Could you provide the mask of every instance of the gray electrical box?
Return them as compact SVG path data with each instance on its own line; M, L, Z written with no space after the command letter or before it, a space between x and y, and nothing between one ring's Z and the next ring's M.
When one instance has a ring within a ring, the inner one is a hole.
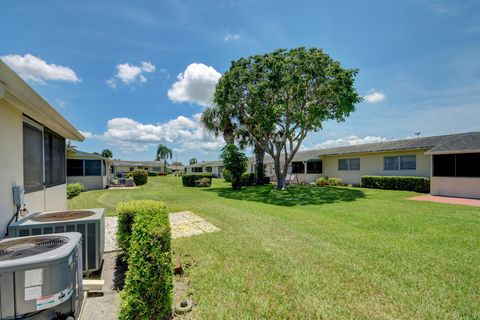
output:
M24 203L24 187L22 186L14 186L13 189L13 202L15 205L22 206Z

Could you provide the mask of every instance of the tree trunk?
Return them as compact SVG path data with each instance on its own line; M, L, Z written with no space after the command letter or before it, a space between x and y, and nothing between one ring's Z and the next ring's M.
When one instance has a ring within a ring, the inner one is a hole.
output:
M254 149L256 164L256 185L263 185L265 182L265 174L264 159L265 151L257 144L255 144Z
M286 184L285 177L282 171L280 160L279 158L274 158L274 167L277 180L277 189L280 190L284 190L286 186Z
M226 143L227 144L234 144L235 140L235 137L233 125L230 123L228 124L227 124L223 132L223 136Z

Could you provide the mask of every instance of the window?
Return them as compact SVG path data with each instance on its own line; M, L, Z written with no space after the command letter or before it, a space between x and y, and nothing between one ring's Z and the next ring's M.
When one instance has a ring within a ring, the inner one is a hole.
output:
M143 170L148 171L149 171L149 168L148 167L144 167Z
M129 170L130 172L134 171L134 167L130 167Z
M211 173L212 171L212 167L210 166L206 167L205 168L205 172L207 172Z
M346 171L355 170L355 171L360 170L360 158L352 158L348 159L339 159L339 163L338 170L342 171Z
M416 155L407 155L403 156L398 156L384 157L384 170L416 170Z
M480 168L478 164L480 163L480 153L467 153L465 154L459 154L437 155L433 155L433 176L456 177L480 177Z
M311 162L307 162L307 173L318 174L322 173L322 161L309 161Z
M161 167L153 167L153 171L158 172L162 171L161 170Z
M85 172L85 176L101 176L102 174L102 169L101 160L84 160Z
M304 172L304 163L302 162L292 162L291 165L292 170L291 173L294 174L303 174Z
M24 184L25 192L27 193L37 191L43 189L43 148L42 131L24 122L23 127L23 164Z
M196 173L201 172L202 172L202 168L200 167L192 167L191 170L193 172L198 172Z
M45 171L45 186L53 186L63 184L66 182L65 167L65 139L45 129L44 133Z
M67 159L67 176L82 176L84 175L83 168L83 160L71 159Z

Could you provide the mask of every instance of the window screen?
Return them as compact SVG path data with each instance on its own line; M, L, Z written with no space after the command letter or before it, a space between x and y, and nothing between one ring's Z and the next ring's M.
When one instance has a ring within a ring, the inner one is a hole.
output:
M350 159L339 159L339 170L360 170L360 158L352 158Z
M311 162L307 162L307 173L311 173L315 174L322 173L322 161L313 161Z
M65 139L49 131L45 130L44 133L44 141L45 163L45 182L46 186L52 186L66 183L65 166Z
M41 190L43 189L43 146L42 131L25 123L23 125L23 163L24 183L25 193Z
M339 170L348 170L348 159L339 159Z
M67 175L70 176L83 176L83 160L72 159L68 159L67 162Z
M292 173L295 174L304 173L304 163L302 162L292 162L291 167L292 165Z
M85 170L85 176L101 176L102 174L101 160L84 160Z
M399 157L397 156L393 157L384 157L384 170L399 170Z
M456 177L480 177L480 153L471 153L467 154L456 154Z
M414 155L408 155L406 156L401 156L400 159L400 169L403 170L415 170L416 168L416 156Z
M211 173L212 171L212 167L205 167L205 172L207 172Z

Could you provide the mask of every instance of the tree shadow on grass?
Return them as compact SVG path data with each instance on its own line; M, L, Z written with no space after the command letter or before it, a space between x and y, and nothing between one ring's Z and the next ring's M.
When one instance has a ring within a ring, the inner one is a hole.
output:
M360 198L365 198L364 192L358 189L342 187L328 187L302 186L292 185L287 188L287 190L281 191L275 189L270 185L265 186L245 187L240 190L234 190L230 188L218 188L204 189L204 191L217 193L219 196L231 199L253 201L269 204L283 206L319 205L324 204L355 201Z

